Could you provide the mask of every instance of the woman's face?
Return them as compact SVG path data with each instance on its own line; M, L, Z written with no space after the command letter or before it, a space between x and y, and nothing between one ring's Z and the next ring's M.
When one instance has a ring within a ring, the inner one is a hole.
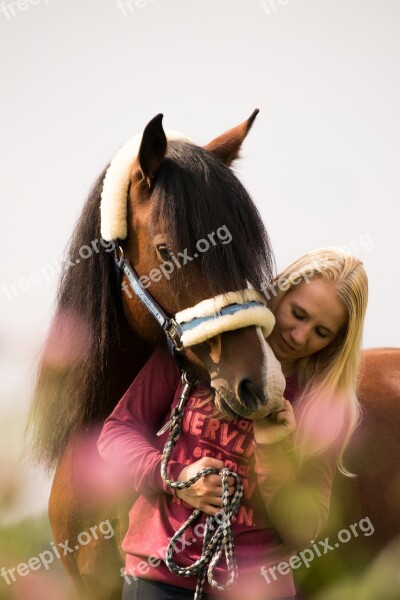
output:
M346 310L336 294L335 285L320 278L313 278L308 283L304 282L290 290L284 297L275 311L276 325L267 340L279 361L292 362L315 353L331 343L345 324L347 319Z

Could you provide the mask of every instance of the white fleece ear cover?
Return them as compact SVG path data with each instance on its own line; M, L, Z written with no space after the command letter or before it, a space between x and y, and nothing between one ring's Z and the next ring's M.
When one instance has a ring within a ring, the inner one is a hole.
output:
M111 162L104 177L100 208L101 216L101 236L106 241L110 241L119 239L124 240L127 236L127 197L133 165L138 156L143 134L139 134L123 145ZM194 144L194 142L184 135L178 132L170 130L165 130L167 140L179 140Z

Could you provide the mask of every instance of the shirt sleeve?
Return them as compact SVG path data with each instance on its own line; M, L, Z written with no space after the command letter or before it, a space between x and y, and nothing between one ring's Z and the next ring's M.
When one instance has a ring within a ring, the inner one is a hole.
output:
M285 543L291 548L298 550L308 547L318 536L327 524L329 512L332 484L336 469L338 456L338 450L336 446L329 449L320 455L306 460L299 469L295 463L291 443L267 446L255 445L255 469L261 494L273 525Z
M174 490L165 484L161 476L161 452L157 445L156 433L169 413L180 381L180 374L173 359L164 347L156 350L144 366L105 422L97 443L98 451L105 461L129 483L138 494L163 493L174 494ZM171 459L169 465L169 473L174 480L185 466Z

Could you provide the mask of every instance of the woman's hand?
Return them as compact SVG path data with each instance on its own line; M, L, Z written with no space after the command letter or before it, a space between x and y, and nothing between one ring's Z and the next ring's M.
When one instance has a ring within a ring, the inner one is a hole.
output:
M200 478L200 479L187 489L175 490L175 495L187 504L194 508L199 509L209 515L215 515L219 512L222 505L222 483L221 476L216 474L211 474ZM177 481L185 481L196 475L202 469L208 467L213 467L220 470L224 467L224 463L220 460L209 457L204 457L199 460L185 467L179 474ZM234 479L231 475L228 479L229 487L229 495L232 495L234 491Z
M296 422L295 417L291 403L287 400L284 400L284 404L282 409L262 419L253 420L254 437L257 444L266 445L271 445L281 442L293 432L296 428Z

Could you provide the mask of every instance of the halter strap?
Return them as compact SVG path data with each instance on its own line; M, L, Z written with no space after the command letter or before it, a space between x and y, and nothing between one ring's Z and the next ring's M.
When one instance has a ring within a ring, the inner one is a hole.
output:
M164 331L167 337L168 347L173 354L183 350L183 346L181 338L182 334L182 330L180 326L174 319L169 317L148 291L142 285L139 276L135 270L124 256L122 248L120 246L121 255L119 259L115 253L115 261L118 267L127 277L132 289L135 294L157 321Z

